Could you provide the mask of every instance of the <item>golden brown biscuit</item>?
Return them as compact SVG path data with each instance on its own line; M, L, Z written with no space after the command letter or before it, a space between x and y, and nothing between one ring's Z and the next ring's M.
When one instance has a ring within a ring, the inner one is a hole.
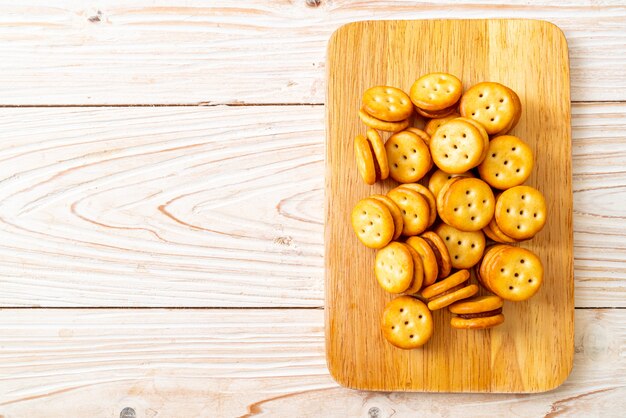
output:
M470 172L455 174L450 174L443 171L438 168L429 178L428 188L436 199L440 191L446 182L452 178L457 177L467 177L472 178L475 176Z
M379 133L374 129L368 128L366 134L367 139L370 144L373 156L377 165L379 175L378 177L382 180L388 179L389 173L389 168L387 156L385 148L384 143Z
M495 215L497 226L501 229L503 233L514 239L521 240L531 238L539 232L545 224L547 211L546 204L543 194L536 189L529 186L517 186L504 191L498 198L495 207Z
M391 132L396 132L401 131L407 127L410 121L407 119L397 122L390 122L381 120L374 117L367 113L364 109L360 109L358 113L359 117L364 124L371 128Z
M392 242L376 252L375 267L374 269L376 278L381 287L388 292L393 293L401 293L407 290L411 285L414 275L414 266L413 257L407 245L399 242Z
M436 256L430 245L421 237L414 236L407 239L406 243L417 252L422 262L424 278L423 281L423 286L428 286L432 284L437 280L439 271L438 270L438 264Z
M437 199L437 209L440 217L448 224L462 231L478 231L488 225L493 216L495 204L495 199L490 187L486 183L479 179L473 178L459 178L457 177L450 180L445 184Z
M496 258L506 247L505 245L495 245L486 249L485 253L481 262L478 269L475 270L477 274L477 278L479 281L485 288L493 293L492 289L490 287L488 282L483 279L484 274L488 279L489 277L485 275L490 271L492 263Z
M374 184L376 181L376 170L374 158L370 145L366 138L361 135L356 135L354 142L354 148L357 166L359 173L365 182L370 185Z
M488 146L487 156L484 160L478 167L480 177L492 187L504 190L522 184L530 176L533 166L533 156L532 151L528 145L518 137L508 135L504 135L493 138Z
M422 109L418 107L415 107L416 112L425 118L436 119L445 117L457 111L457 104L456 104L444 109L436 111L429 111Z
M492 234L496 239L492 238L494 241L502 243L513 243L521 241L508 236L501 230L497 224L495 216L490 222L485 229L489 229Z
M514 121L519 119L517 104L520 103L516 94L512 90L501 84L493 82L481 82L468 89L461 99L459 109L462 116L473 119L481 123L490 135L497 134L502 134L514 127Z
M481 267L481 278L490 290L497 295L506 300L517 301L522 301L527 299L534 295L539 289L542 283L543 277L543 267L540 259L533 253L527 249L505 245L492 258L484 268Z
M448 173L454 174L463 173L480 164L484 149L485 143L480 131L472 124L464 120L458 118L448 122L440 127L431 138L429 146L433 162L442 170Z
M438 263L438 277L441 278L447 277L450 273L451 269L451 261L449 253L445 244L441 238L434 232L429 231L422 234L421 237L423 239L430 245L434 253Z
M428 203L420 194L412 190L399 187L389 191L387 195L401 210L403 218L403 235L408 236L418 235L425 230L428 226L430 210Z
M420 137L413 133L405 130L392 135L387 141L385 145L390 168L390 174L393 179L401 183L413 183L419 181L429 170L432 165L431 159L428 147Z
M504 315L500 313L500 314L491 315L483 317L464 318L461 316L451 317L451 327L458 329L485 329L494 327L499 325L504 322Z
M389 210L394 222L394 234L392 239L395 240L401 235L403 228L403 219L401 210L397 206L391 199L384 195L373 195L369 197L383 203Z
M421 293L424 298L428 300L428 307L431 311L440 309L460 300L465 299L472 296L478 292L478 286L473 284L467 285L466 282L470 276L469 271L465 270L459 270L459 271L440 281L423 289Z
M433 321L431 313L423 302L411 296L400 296L387 304L383 313L381 326L384 337L393 345L402 349L414 349L422 346L431 338L433 331Z
M459 119L467 122L473 125L480 132L483 139L483 146L484 144L483 152L480 158L481 164L487 155L490 139L488 134L483 125L476 121L468 118L460 117Z
M435 222L437 215L436 199L430 190L424 186L418 183L406 183L398 187L400 187L412 190L423 196L426 200L429 206L430 210L428 226L430 226Z
M406 130L411 132L415 134L423 140L426 145L428 145L430 141L430 135L429 135L424 131L420 129L414 127L410 127L406 129Z
M381 202L375 199L365 198L358 202L353 209L351 216L351 222L356 235L363 244L370 248L378 249L387 245L391 240L393 236L395 227L392 216L388 208Z
M377 86L367 89L363 96L363 107L366 112L372 116L383 121L396 122L405 120L410 116L413 110L413 106L408 95L401 90L394 87L386 86Z
M415 249L413 249L410 245L404 244L409 250L413 258L414 272L413 279L408 289L406 289L405 293L411 295L418 293L421 288L422 288L424 279L424 269L421 257L420 256Z
M435 231L444 242L450 255L452 267L458 269L469 269L478 263L482 258L485 247L485 237L481 231L465 232L457 229L444 223L438 226Z
M427 122L425 126L424 131L431 137L437 129L442 125L447 122L453 119L460 117L459 113L454 112L449 115L442 117L432 119Z
M450 74L444 73L430 73L419 78L415 81L410 90L410 98L414 105L419 108L428 111L438 111L455 105L459 100L462 94L463 89L461 81L456 77Z

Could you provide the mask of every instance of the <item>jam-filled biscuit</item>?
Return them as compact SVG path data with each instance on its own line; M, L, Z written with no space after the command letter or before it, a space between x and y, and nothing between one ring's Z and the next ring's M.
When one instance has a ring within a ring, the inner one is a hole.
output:
M505 234L515 239L522 240L531 238L542 229L545 224L547 211L546 204L543 194L533 187L527 186L517 186L504 191L498 198L495 207L495 213L496 223Z
M505 248L499 250L486 267L481 270L481 278L491 291L503 299L513 301L523 301L533 296L539 289L543 280L543 266L540 259L532 252L523 248L504 245Z
M375 267L374 269L376 278L381 287L388 292L393 293L401 293L407 290L410 286L413 280L414 274L414 263L412 254L406 244L396 242L392 242L376 252Z
M422 346L429 340L433 333L433 321L431 312L423 302L411 296L401 296L387 303L383 313L381 327L385 339L395 346L402 349L414 349Z
M466 284L470 276L469 271L465 270L460 270L440 281L423 289L421 294L428 302L428 307L431 311L440 309L460 300L468 298L474 295L478 292L478 286L474 284Z
M418 107L415 107L416 112L422 116L426 118L433 119L437 119L445 117L457 111L457 105L455 104L445 109L434 111L429 111L422 109Z
M533 154L531 148L523 141L517 137L509 135L503 135L495 138L490 141L486 157L478 167L480 177L490 185L495 188L504 190L522 184L530 176L533 166Z
M354 142L354 148L357 166L359 173L365 182L370 185L375 184L377 176L375 162L372 150L368 141L363 135L356 135Z
M424 232L420 237L429 244L435 255L438 265L438 277L441 278L447 277L450 273L451 269L451 260L450 255L446 246L442 239L433 231Z
M368 247L378 249L387 245L393 237L395 228L392 216L388 208L381 202L375 199L365 198L358 202L353 209L351 216L351 222L354 230L359 240Z
M449 306L449 311L457 316L451 317L451 327L458 329L484 329L493 327L504 323L504 316L502 313L503 300L499 297L494 295L479 296L457 302Z
M408 119L402 120L404 121L392 122L386 121L376 118L368 113L362 108L358 113L359 117L364 124L371 128L381 130L381 131L396 132L401 131L407 127L409 123Z
M453 174L447 173L439 169L432 173L429 179L428 186L429 189L432 193L435 198L436 199L440 191L446 182L452 178L457 177L464 177L473 178L474 176L470 171L463 173Z
M440 217L448 224L462 231L478 231L488 225L494 215L495 199L492 190L484 181L474 178L457 178L450 179L443 187L437 198L437 207Z
M431 157L428 147L420 137L413 133L405 130L392 135L387 141L385 145L390 171L390 176L395 180L401 183L414 183L421 179L429 170L432 165Z
M421 237L414 236L407 239L406 243L417 252L422 262L424 278L423 281L423 286L427 286L432 284L437 280L439 271L438 268L438 264L436 256L431 246Z
M424 131L431 137L437 129L442 125L451 120L460 117L459 113L454 112L449 115L442 117L432 119L427 122L425 126Z
M369 197L383 203L389 210L394 222L394 234L392 239L395 240L399 238L402 232L403 228L403 218L401 210L398 207L391 199L384 195L380 195L376 194Z
M469 269L478 263L482 258L486 243L484 235L481 231L475 231L471 232L461 231L453 227L446 224L442 224L437 227L435 231L441 238L444 242L450 255L452 267L458 269Z
M415 134L423 140L426 145L428 145L430 141L430 135L428 134L424 131L418 128L412 127L405 129Z
M509 88L501 84L493 82L482 82L473 86L464 93L460 101L459 109L462 116L473 119L481 123L490 135L498 134L502 134L513 128L517 120L519 120L519 112L521 112L521 105L518 110L519 97Z
M406 183L398 187L400 187L412 190L418 193L423 196L426 200L428 204L430 209L429 222L429 227L435 222L437 215L436 199L430 190L426 187L418 183Z
M393 122L403 121L409 117L413 110L413 105L408 95L398 88L387 86L376 86L365 91L362 101L364 110L370 115L376 118L384 121Z
M422 260L420 256L415 249L414 249L409 245L405 244L411 254L413 258L414 272L412 281L408 289L403 293L411 295L415 294L419 292L423 285L424 279L424 268Z
M405 188L399 187L389 191L387 195L401 210L403 218L403 235L408 236L413 236L422 233L429 225L430 208L426 199L416 192Z
M415 81L410 90L410 98L414 105L419 108L428 111L436 111L451 107L456 104L461 97L463 89L461 81L456 77L450 74L444 73L430 73L419 78Z
M374 129L368 128L366 132L366 137L370 145L375 161L377 165L377 170L378 176L380 180L384 180L388 178L389 174L389 168L387 156L385 147L384 142L381 137L379 133Z
M497 242L504 243L515 243L520 241L508 236L502 231L498 225L494 216L490 222L483 230L489 230L492 235L494 235L489 237Z
M431 138L429 145L433 161L441 170L452 174L463 173L480 164L485 145L483 137L478 129L472 124L458 118L448 122L440 127Z

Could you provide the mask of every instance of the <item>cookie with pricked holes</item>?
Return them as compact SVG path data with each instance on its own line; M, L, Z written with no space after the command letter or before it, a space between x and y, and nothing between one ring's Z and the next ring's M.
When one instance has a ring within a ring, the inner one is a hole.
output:
M377 251L374 270L376 278L379 284L385 291L398 294L407 290L411 285L414 275L414 266L413 257L407 245L399 242L391 242L386 246Z
M431 312L423 302L411 296L400 296L387 304L383 312L381 327L385 339L393 345L402 349L411 349L418 348L426 344L433 334L433 321Z
M447 224L442 224L437 227L435 231L444 242L450 255L451 263L452 267L458 269L469 269L478 263L482 258L486 242L483 232L479 231L468 232L459 230Z
M387 196L400 208L403 218L403 235L408 236L413 236L422 233L429 225L430 208L427 201L418 193L412 190L398 187L388 192Z
M420 109L427 111L439 111L453 106L460 100L463 90L462 82L456 77L450 74L444 73L429 73L417 79L413 84L409 93L410 98L414 105Z
M401 183L413 183L418 181L429 171L432 166L431 156L428 147L420 137L409 131L405 130L392 135L385 144L390 171L390 176L395 180Z
M377 86L367 89L364 93L362 101L364 110L370 115L380 120L391 122L397 122L405 120L412 114L413 108L412 102L407 94L398 88L387 86Z
M437 207L440 217L448 224L462 231L478 231L488 225L494 215L495 199L492 190L484 181L474 178L453 178L447 182L437 198Z
M517 137L509 135L505 135L496 137L490 141L486 158L483 161L478 167L480 177L490 185L495 188L503 190L519 185L525 182L530 175L533 167L533 154L531 149L524 141Z
M435 222L437 216L436 201L435 197L430 190L426 187L418 183L408 183L400 186L404 188L413 190L423 196L426 200L428 204L430 209L429 220L429 227Z
M543 266L541 260L531 251L523 248L504 245L499 250L495 250L487 260L484 267L481 265L480 273L483 283L494 293L503 299L513 301L524 301L531 297L538 291L542 284L543 280Z
M359 240L366 246L370 248L378 249L383 247L389 243L393 237L395 227L392 216L388 208L381 202L375 199L365 198L358 202L353 209L351 216L351 222L354 230Z
M403 228L403 219L401 210L398 207L391 199L384 195L380 195L376 194L369 197L383 203L389 210L394 222L394 231L393 240L398 239L402 232Z
M473 119L481 123L490 135L499 134L503 134L514 127L515 123L519 118L518 112L521 112L521 104L518 109L519 98L515 92L509 88L499 83L493 82L482 82L473 86L464 93L460 101L459 109L462 116Z
M432 158L437 167L446 172L452 174L463 173L477 166L481 161L485 145L484 139L479 130L472 124L464 120L458 118L448 122L440 127L431 138L429 146Z
M502 232L510 237L518 240L522 240L531 238L539 232L544 226L546 221L547 209L545 199L542 193L538 190L529 186L516 186L506 190L498 197L495 207L495 214L496 222Z

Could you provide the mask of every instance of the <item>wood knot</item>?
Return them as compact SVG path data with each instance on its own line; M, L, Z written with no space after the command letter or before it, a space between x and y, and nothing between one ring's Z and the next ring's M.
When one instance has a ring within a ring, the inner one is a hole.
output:
M368 411L368 418L382 418L382 413L379 407L371 407Z
M99 9L96 14L88 18L88 22L89 21L93 23L96 23L101 21L102 13Z
M136 413L134 409L130 407L125 407L120 413L120 418L136 418Z
M306 0L306 5L309 7L317 7L321 5L321 0Z

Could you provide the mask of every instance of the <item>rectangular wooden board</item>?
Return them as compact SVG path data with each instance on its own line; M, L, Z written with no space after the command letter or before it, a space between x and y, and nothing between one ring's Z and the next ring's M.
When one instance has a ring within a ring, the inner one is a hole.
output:
M394 391L503 392L541 392L555 388L566 379L571 369L574 347L573 252L569 65L567 43L561 31L549 22L529 20L423 20L419 21L366 21L345 25L333 34L328 47L328 64L325 229L327 363L331 374L341 385L356 389ZM406 351L395 348L384 340L379 325L384 304L394 297L379 288L373 274L374 251L359 243L350 226L350 212L358 200L374 193L385 193L396 185L391 179L368 187L360 178L354 162L353 138L366 130L357 115L363 90L376 85L392 85L407 91L418 76L435 71L449 72L459 77L466 88L480 81L497 81L514 89L520 97L523 110L519 123L511 132L528 142L535 154L535 168L526 184L537 187L545 194L548 205L547 225L534 239L521 245L539 254L545 266L544 285L529 301L504 304L505 324L491 330L469 331L450 329L450 313L445 309L434 313L434 335L424 348Z

